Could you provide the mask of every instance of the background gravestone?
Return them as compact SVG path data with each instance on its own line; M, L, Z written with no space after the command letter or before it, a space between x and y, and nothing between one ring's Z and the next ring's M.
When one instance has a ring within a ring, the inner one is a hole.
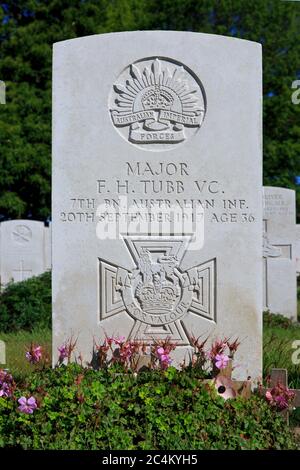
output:
M49 223L49 226L45 226L45 270L47 271L52 269L52 225L53 224Z
M57 361L57 347L72 336L78 338L77 347L86 361L91 361L94 337L99 341L106 335L117 334L150 342L156 339L169 337L178 344L177 361L182 360L190 350L190 336L239 337L242 342L237 360L240 365L235 376L261 375L261 240L262 220L261 197L261 47L256 43L219 36L194 33L153 31L97 35L54 44L53 87L53 209L53 362ZM197 229L166 229L177 220L179 214L179 219L196 223ZM160 227L154 234L150 223L154 221ZM204 244L200 242L202 228L204 232ZM147 229L138 226L146 221Z
M44 226L43 222L28 220L12 220L0 223L0 264L1 286L4 286L11 281L18 282L40 274L47 270L46 263L46 230L50 230Z
M6 92L5 94L6 89L5 84L4 82L0 80L0 104L5 104L6 102Z
M295 203L295 191L283 188L275 187L264 187L264 224L263 231L264 243L263 276L264 298L263 307L273 313L279 313L295 320L297 319L296 271L296 257L295 250L296 246Z
M0 365L2 365L6 364L6 346L4 341L0 340Z
M296 257L296 268L297 274L299 277L300 273L300 226L298 223L296 226L296 245L295 249Z

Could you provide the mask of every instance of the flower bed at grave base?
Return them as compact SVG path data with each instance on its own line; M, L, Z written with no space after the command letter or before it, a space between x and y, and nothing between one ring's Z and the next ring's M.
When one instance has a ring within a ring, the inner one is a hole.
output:
M213 385L199 379L192 370L179 371L172 367L163 370L147 371L134 375L130 373L116 374L113 369L98 371L82 367L75 363L53 369L36 370L28 378L26 383L14 385L13 394L8 397L0 397L0 448L45 449L157 449L165 450L200 449L295 449L296 444L291 433L281 417L271 408L263 397L254 394L248 399L239 396L233 400L224 400Z
M32 343L25 356L35 370L21 383L16 383L8 371L0 371L0 448L45 449L111 449L115 450L134 449L180 450L201 449L297 449L295 439L277 411L288 408L292 393L284 387L276 386L264 393L248 394L247 398L236 389L231 378L232 357L238 345L237 341L231 342L227 339L215 341L208 352L203 349L207 341L193 340L194 352L191 362L179 371L171 365L170 353L175 346L168 340L158 342L152 346L147 365L139 369L138 360L146 345L120 338L106 338L102 345L95 345L95 357L99 370L69 362L76 348L76 341L71 339L59 348L60 357L58 366L54 369L45 367L42 348Z

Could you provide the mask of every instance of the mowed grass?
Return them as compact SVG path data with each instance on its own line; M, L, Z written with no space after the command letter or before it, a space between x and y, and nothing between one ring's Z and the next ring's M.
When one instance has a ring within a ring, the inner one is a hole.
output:
M0 364L0 367L9 369L12 374L15 378L23 378L33 371L33 366L29 364L25 357L26 352L32 343L42 346L44 360L42 365L50 366L51 362L51 342L52 334L50 329L42 328L44 329L39 328L32 331L33 332L22 331L11 333L0 333L0 340L5 341L6 351L6 365Z
M297 359L300 360L300 326L297 325L286 328L264 326L263 345L263 364L264 378L266 378L270 372L272 368L284 368L288 370L289 387L294 388L300 388L300 364L296 364L293 360ZM294 342L298 340L298 345Z

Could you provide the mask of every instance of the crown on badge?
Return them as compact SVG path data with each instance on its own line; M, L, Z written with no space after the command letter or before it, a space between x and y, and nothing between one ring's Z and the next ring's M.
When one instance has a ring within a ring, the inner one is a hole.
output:
M157 85L154 90L152 88L146 92L142 98L142 104L145 110L156 109L160 109L158 110L165 109L170 110L174 100L171 94L164 90L163 90Z
M176 291L172 286L168 286L162 287L158 290L152 285L144 285L136 296L140 303L143 310L148 313L155 313L159 308L159 311L163 310L170 311L174 306L176 299Z

